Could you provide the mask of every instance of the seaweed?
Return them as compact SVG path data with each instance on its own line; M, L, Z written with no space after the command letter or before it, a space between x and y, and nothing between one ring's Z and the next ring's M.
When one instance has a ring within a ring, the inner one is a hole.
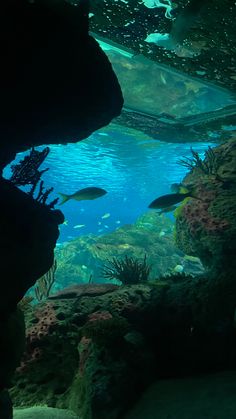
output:
M197 152L191 148L191 152L193 157L191 158L186 157L186 158L178 160L178 164L188 168L188 169L192 170L196 168L203 172L204 174L209 175L216 175L221 162L219 158L218 160L216 154L213 149L209 146L206 152L205 153L205 158L206 159L202 160Z
M50 269L43 276L38 279L34 289L36 298L38 301L42 301L42 300L47 298L49 295L52 287L55 282L55 274L57 267L57 262L55 259Z
M114 256L112 260L107 259L108 265L104 265L102 271L103 277L110 280L114 279L119 280L122 284L127 285L135 284L148 281L149 276L151 268L147 263L146 254L141 262L140 260L126 255L122 261Z

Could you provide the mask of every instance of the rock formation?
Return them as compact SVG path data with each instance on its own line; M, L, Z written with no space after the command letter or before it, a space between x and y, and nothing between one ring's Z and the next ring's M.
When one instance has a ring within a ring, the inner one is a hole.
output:
M113 117L119 115L123 102L121 91L116 77L107 58L93 38L88 35L88 1L81 1L77 7L64 0L56 2L49 0L10 0L2 3L1 10L0 42L1 50L0 88L1 92L0 105L0 170L14 158L16 153L41 144L74 142L85 138L95 130L109 123ZM11 350L3 340L5 336L16 332L16 328L6 330L16 312L16 305L30 286L42 275L48 271L53 261L53 253L58 235L58 226L64 219L60 211L53 211L46 206L38 203L1 177L0 182L1 282L0 319L2 332L0 339L0 368L1 374L0 391L9 385L10 376L17 362L8 358L8 366L3 364ZM0 417L8 410L0 405ZM19 344L9 338L8 345ZM6 405L5 393L0 396ZM7 419L11 417L10 406Z

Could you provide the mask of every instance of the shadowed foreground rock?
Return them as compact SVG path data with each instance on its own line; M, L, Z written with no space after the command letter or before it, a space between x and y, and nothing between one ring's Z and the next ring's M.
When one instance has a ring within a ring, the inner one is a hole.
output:
M218 315L211 288L207 278L173 276L168 279L154 283L140 285L124 286L103 295L79 295L75 298L48 300L33 307L29 306L26 312L27 335L26 342L26 351L21 364L17 371L11 393L15 406L32 406L38 403L53 407L70 409L84 419L103 419L107 417L114 419L123 417L128 408L134 403L145 388L156 379L188 375L235 367L235 352L236 346L233 323L233 311Z
M16 153L41 144L76 142L88 136L95 130L109 123L113 117L118 116L122 108L123 100L117 79L107 58L95 40L88 35L88 22L89 2L82 0L77 8L65 0L52 1L48 0L6 0L1 6L0 44L1 50L0 87L1 92L0 105L0 173L6 164L13 160ZM60 211L52 211L47 207L39 204L4 180L0 178L0 225L1 243L0 247L1 275L0 318L1 333L0 340L0 369L1 373L0 392L7 384L20 356L21 348L16 359L9 357L13 350L4 340L4 336L11 335L12 339L7 340L8 344L19 345L13 338L16 329L8 329L9 321L15 310L17 303L28 289L37 279L48 271L53 261L55 244L58 237L58 225L64 221ZM5 413L0 403L0 417ZM21 340L25 336L22 329ZM9 364L4 364L7 357Z

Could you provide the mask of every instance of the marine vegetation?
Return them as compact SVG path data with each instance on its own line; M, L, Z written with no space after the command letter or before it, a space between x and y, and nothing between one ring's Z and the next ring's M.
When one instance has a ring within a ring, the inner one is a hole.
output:
M36 284L34 288L36 298L38 301L42 301L44 299L48 298L52 287L55 282L55 274L57 267L57 262L58 261L54 260L53 264L49 270L49 271L44 274L43 276L38 279Z
M125 257L122 261L114 256L111 260L107 259L108 265L104 265L102 271L104 278L111 280L115 279L120 281L124 285L128 285L140 283L148 281L149 276L151 268L147 263L146 253L144 259L140 261L139 259L132 257L125 256Z
M188 168L188 169L192 170L196 168L200 170L203 174L210 175L216 175L221 162L219 158L217 158L216 154L213 149L209 146L207 151L205 153L205 158L203 161L200 157L198 153L191 148L191 151L193 156L192 158L188 158L180 159L177 163L181 165Z
M49 168L44 169L40 171L39 167L45 159L50 151L49 147L45 147L42 151L35 150L33 146L30 152L30 154L26 156L17 164L11 166L12 175L9 180L16 186L21 186L32 185L27 195L33 196L36 190L36 187L39 186L38 192L35 197L35 200L45 205L49 195L53 191L53 187L45 190L44 181L40 180L43 173L49 170ZM57 198L48 204L49 208L54 208L60 198Z

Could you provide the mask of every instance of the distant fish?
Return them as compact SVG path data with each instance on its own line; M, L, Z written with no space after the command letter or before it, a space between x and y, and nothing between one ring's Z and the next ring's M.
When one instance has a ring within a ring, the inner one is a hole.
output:
M161 71L160 75L160 79L163 84L166 85L167 83L166 79L163 73Z
M104 225L104 226L107 230L109 227L108 225Z
M85 200L93 200L98 198L106 194L107 193L104 189L95 187L88 187L78 191L73 194L69 195L63 193L59 193L61 196L62 200L60 204L58 205L61 205L68 201L68 200L73 199L78 201Z
M182 202L185 198L190 197L192 197L191 191L183 194L180 193L177 193L164 195L156 199L150 203L148 207L152 209L162 209L170 207L178 203Z
M68 220L65 220L62 225L66 225L67 227L68 223Z
M106 213L102 216L101 217L102 219L106 219L110 217L111 214L110 213Z
M84 225L86 224L81 224L73 226L74 229L78 229L86 226Z
M101 225L103 223L100 221L96 224Z
M119 220L118 220L114 223L119 224L122 222Z
M98 233L100 233L104 231L103 229L98 229Z
M101 136L108 136L108 134L103 132L98 132L97 134Z

